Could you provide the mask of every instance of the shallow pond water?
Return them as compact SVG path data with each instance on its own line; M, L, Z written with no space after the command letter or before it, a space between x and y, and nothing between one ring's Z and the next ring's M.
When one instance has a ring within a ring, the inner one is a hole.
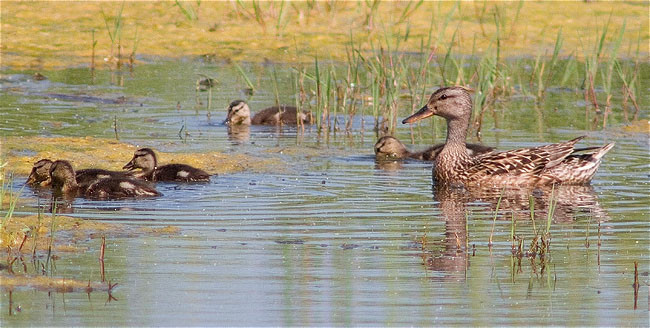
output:
M515 99L502 105L507 113L495 120L487 117L482 142L502 149L525 147L587 135L584 147L615 141L617 146L606 156L590 187L561 187L556 190L504 190L498 217L493 221L499 190L490 194L437 191L431 184L431 164L422 162L376 163L371 149L376 139L369 116L354 119L353 133L321 134L315 129L253 127L241 138L233 137L222 124L228 102L243 97L244 84L231 66L188 61L145 64L132 75L114 77L100 71L93 82L85 68L44 73L50 80L34 81L25 73L5 74L0 104L3 135L33 135L114 137L113 121L117 118L121 140L172 152L211 151L276 158L285 163L264 173L246 172L216 176L207 184L159 183L161 197L143 200L94 201L76 198L68 210L75 216L139 226L180 226L179 235L108 238L105 259L106 279L119 284L109 297L106 293L58 293L27 289L3 290L1 321L9 325L136 325L355 326L506 325L648 325L649 315L650 222L648 216L648 135L623 133L620 129L588 130L580 93L557 91L536 108L530 99ZM98 256L101 240L89 239L88 253L60 255L54 275L97 282L99 275ZM558 200L551 227L551 251L543 258L512 255L511 231L523 239L523 249L528 250L535 232L546 228L546 210L551 200ZM213 90L212 109L207 116L205 92L199 93L204 103L197 107L195 88L199 73L217 76L221 84ZM424 123L412 148L423 149L434 135L441 143L444 131L438 118L435 123ZM273 89L260 76L259 89L250 101L253 111L273 104ZM33 214L44 201L32 190L24 188L22 205L14 215ZM633 286L635 260L639 263L640 286L636 299ZM291 103L290 81L283 81L281 94ZM529 217L529 194L536 202L535 224ZM409 126L398 126L398 138L409 140ZM19 177L12 188L19 190L26 177ZM247 70L266 72L263 66L250 65ZM647 105L641 116L647 119Z

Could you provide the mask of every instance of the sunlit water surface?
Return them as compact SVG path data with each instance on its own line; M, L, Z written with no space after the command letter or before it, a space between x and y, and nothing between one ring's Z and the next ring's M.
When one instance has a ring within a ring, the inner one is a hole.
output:
M482 143L502 149L532 146L586 135L585 147L614 141L618 144L607 156L590 187L552 190L558 204L551 227L550 254L544 259L512 256L510 237L515 216L517 235L523 237L526 251L534 235L528 207L528 191L505 190L497 220L493 220L497 201L494 194L446 193L431 188L431 164L419 162L376 163L371 148L376 140L370 115L355 120L351 137L340 131L327 137L311 127L302 133L290 128L252 127L245 140L232 140L222 122L228 102L243 97L244 84L232 67L192 61L159 63L138 67L134 75L116 76L100 71L93 82L84 68L45 73L48 81L34 81L26 74L5 74L0 99L4 135L32 135L113 137L113 119L119 117L121 140L166 151L216 151L282 159L285 164L262 174L249 172L216 176L207 184L159 183L160 198L141 200L97 201L75 199L70 215L137 226L178 226L182 231L176 235L108 238L105 259L106 279L118 284L110 299L106 293L51 293L29 289L3 290L1 322L7 326L32 325L150 325L154 326L221 325L429 326L434 325L648 325L650 223L648 219L648 135L623 133L618 128L588 130L580 93L552 91L539 111L530 99L518 99L503 105L503 121L486 118ZM98 281L100 238L87 240L88 253L62 254L56 264L56 276ZM250 101L254 111L274 103L266 69L251 65L245 69L260 75L259 90ZM214 89L210 117L205 110L207 92L200 93L203 105L196 105L195 84L199 73L215 75L221 83ZM423 134L411 148L424 149L433 131L441 142L445 128L437 117L434 125L427 123L415 132ZM550 190L534 191L537 206L536 229L545 230ZM16 215L36 213L40 201L31 189L23 190L24 203ZM292 103L291 80L286 80L281 91L284 102ZM640 288L636 300L633 285L635 260L639 263ZM399 139L410 140L408 126L397 126ZM26 177L19 177L12 188L19 190ZM182 126L189 136L178 133Z

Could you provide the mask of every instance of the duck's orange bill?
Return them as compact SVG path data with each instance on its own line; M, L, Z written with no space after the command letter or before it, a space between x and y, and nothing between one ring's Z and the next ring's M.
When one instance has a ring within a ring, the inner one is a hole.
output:
M409 124L428 117L433 115L434 114L426 105L423 107L418 111L412 115L408 117L401 122L404 124Z

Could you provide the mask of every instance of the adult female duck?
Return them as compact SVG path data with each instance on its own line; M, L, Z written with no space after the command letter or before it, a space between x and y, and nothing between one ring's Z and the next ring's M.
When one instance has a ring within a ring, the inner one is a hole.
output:
M582 184L589 183L600 165L602 157L615 145L610 143L602 147L594 147L575 149L574 145L585 136L564 142L531 148L525 148L502 152L493 153L472 157L467 154L465 142L472 109L472 101L467 89L460 87L446 87L438 90L432 94L427 104L414 114L403 120L403 123L411 123L433 115L441 116L447 120L447 139L445 145L438 155L433 171L433 177L438 183L452 185L477 185L481 184L496 185L512 184L517 185ZM577 154L585 151L594 151L589 153Z

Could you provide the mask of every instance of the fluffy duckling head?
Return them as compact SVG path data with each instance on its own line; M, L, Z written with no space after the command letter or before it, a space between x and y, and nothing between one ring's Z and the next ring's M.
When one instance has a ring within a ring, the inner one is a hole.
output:
M227 109L227 117L223 124L227 125L251 125L251 117L250 109L246 102L242 100L236 100L231 102Z
M404 144L397 139L391 136L384 136L377 141L374 147L375 154L377 159L385 160L400 159L408 157L409 153Z
M122 168L129 171L137 169L141 169L145 172L149 172L155 170L157 165L157 161L156 156L153 150L149 148L142 148L135 151L133 158Z

